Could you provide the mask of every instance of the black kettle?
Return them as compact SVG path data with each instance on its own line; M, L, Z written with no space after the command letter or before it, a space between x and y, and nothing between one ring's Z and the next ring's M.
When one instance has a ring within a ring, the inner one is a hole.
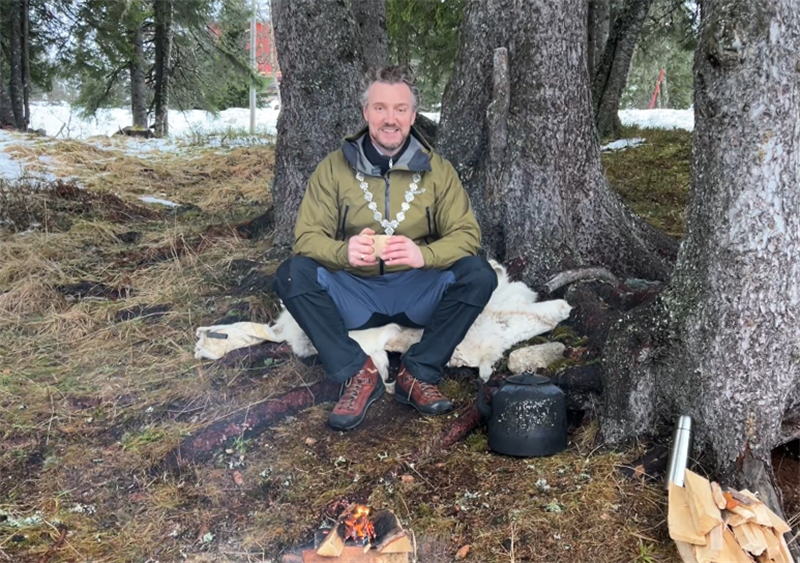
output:
M568 442L566 411L566 403L564 393L552 383L548 377L531 373L526 373L509 377L493 395L491 406L485 403L485 394L483 381L479 378L477 407L482 416L488 420L488 444L493 451L503 454L521 457L532 457L552 455L566 449Z

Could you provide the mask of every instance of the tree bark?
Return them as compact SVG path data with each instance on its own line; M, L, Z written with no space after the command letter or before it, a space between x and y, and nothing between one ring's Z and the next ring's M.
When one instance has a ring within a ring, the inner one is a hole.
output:
M30 4L29 0L22 0L20 3L22 32L21 33L22 42L21 45L22 69L23 110L23 130L28 130L30 123L30 93L31 89L30 66Z
M587 59L587 66L590 78L594 76L599 60L604 50L607 39L609 34L611 21L611 0L589 0Z
M144 68L145 64L143 31L142 30L142 25L137 23L129 31L130 42L133 48L133 55L130 61L131 101L132 119L132 126L144 129L148 128L148 119L147 110L148 110Z
M155 108L154 133L159 137L166 137L169 132L168 119L169 87L173 31L173 0L154 0L155 42L155 98L154 102Z
M359 103L359 86L364 68L360 43L353 14L344 0L317 2L313 0L272 0L272 10L279 63L282 72L281 95L282 104L278 120L273 195L276 223L274 247L285 248L292 244L297 211L307 182L313 171L326 155L340 146L343 138L362 127Z
M20 130L25 130L24 92L23 69L23 47L22 2L12 2L10 8L10 34L9 38L10 52L10 78L9 82L11 103L14 119L15 127Z
M386 0L353 0L351 5L360 37L362 54L366 67L370 68L387 66L388 58L388 40L386 24Z
M696 447L718 478L761 493L773 509L779 508L772 490L771 449L783 442L787 433L782 425L795 409L800 378L798 334L800 330L800 183L800 75L797 55L800 51L800 20L794 0L770 0L754 3L726 0L704 2L699 44L695 57L694 95L696 123L693 141L693 190L687 218L687 231L670 285L653 304L634 312L611 332L606 350L602 431L607 440L616 441L670 425L680 413L692 416L697 426Z
M484 233L483 247L489 255L505 263L514 260L522 264L521 278L534 285L567 268L586 265L604 265L616 275L663 280L668 276L678 243L651 227L626 208L605 180L593 124L586 60L587 1L522 2L517 0L474 0L466 4L453 77L446 90L436 146L454 164L469 194ZM492 73L494 48L508 48L508 100L497 72Z
M649 11L652 0L625 0L617 11L611 31L594 77L592 92L595 119L599 136L603 138L611 136L618 137L621 131L621 125L618 114L620 98L625 87L631 60L641 29Z
M15 127L14 117L11 105L11 101L8 90L6 87L4 78L5 70L4 57L0 54L0 127Z

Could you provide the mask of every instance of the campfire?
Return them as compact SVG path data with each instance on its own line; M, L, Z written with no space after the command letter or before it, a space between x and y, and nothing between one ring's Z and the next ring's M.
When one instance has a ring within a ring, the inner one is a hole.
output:
M313 549L308 549L303 552L303 563L408 563L410 554L413 550L410 541L395 515L389 510L380 510L373 514L368 506L354 504L348 507L340 514L332 527L328 529L319 529L315 536L315 544Z

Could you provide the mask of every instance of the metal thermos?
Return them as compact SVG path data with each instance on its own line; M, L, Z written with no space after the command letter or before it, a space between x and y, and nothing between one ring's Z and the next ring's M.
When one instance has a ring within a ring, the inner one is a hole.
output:
M684 486L684 474L688 464L689 457L692 451L693 433L693 426L691 417L686 415L681 415L678 420L673 435L673 441L669 456L666 476L665 481L665 487L668 488L671 482L679 486Z

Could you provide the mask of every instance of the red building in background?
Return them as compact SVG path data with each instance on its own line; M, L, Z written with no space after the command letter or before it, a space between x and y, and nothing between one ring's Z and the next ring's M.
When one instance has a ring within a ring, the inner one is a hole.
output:
M259 73L267 77L276 76L279 82L281 75L277 60L277 55L274 49L273 31L271 21L265 22L256 22L256 62ZM250 51L249 40L246 46L248 55Z

